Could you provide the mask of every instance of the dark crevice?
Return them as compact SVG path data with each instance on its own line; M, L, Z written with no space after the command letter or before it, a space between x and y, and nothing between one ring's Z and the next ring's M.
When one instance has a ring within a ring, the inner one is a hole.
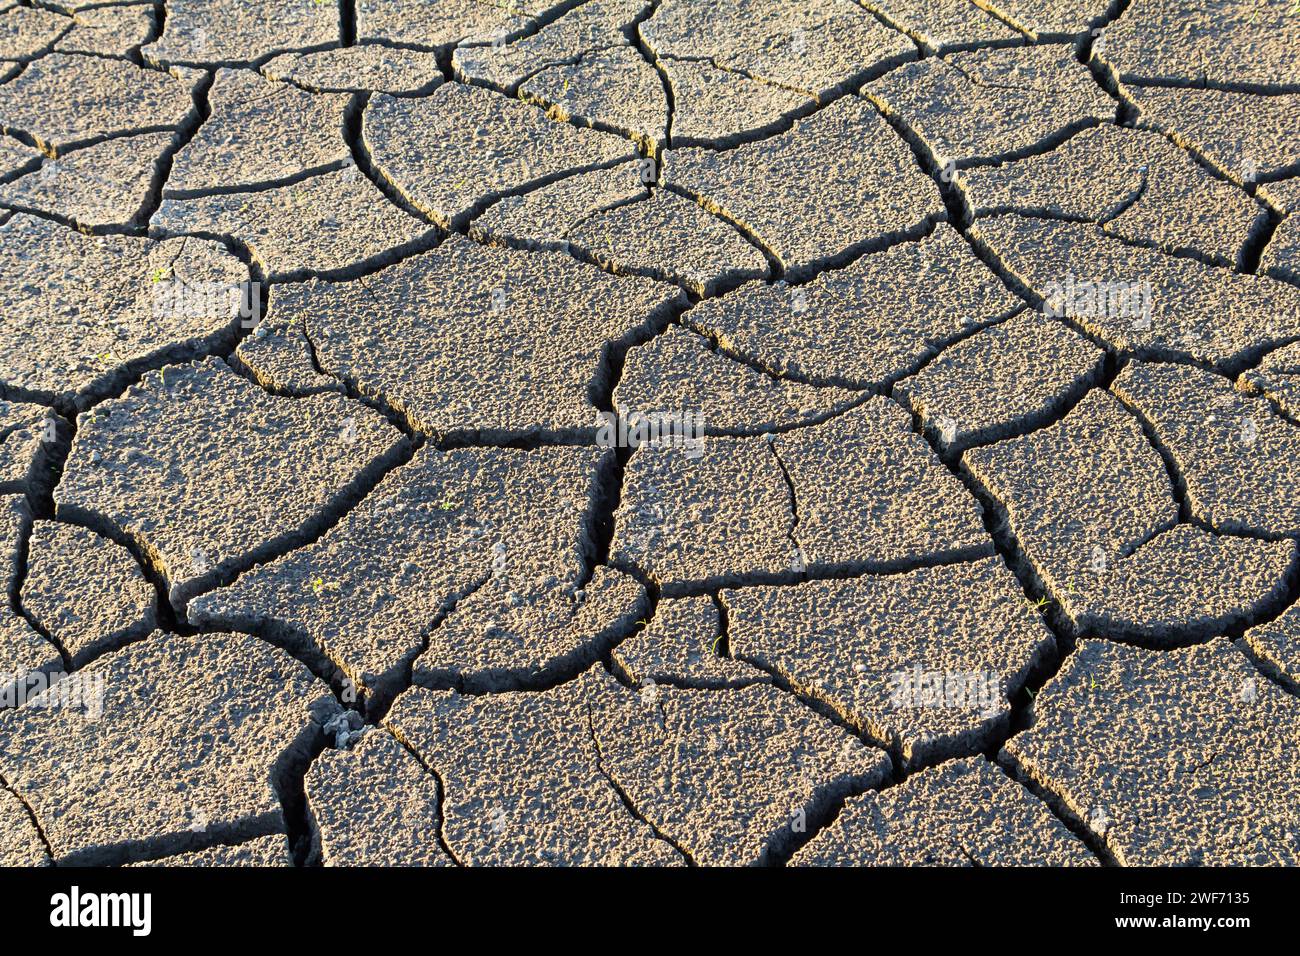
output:
M352 160L356 167L390 203L412 217L427 224L435 225L435 221L407 200L397 187L374 163L364 136L363 119L371 94L367 92L353 94L344 112L343 135L352 156Z
M827 563L810 563L804 572L782 571L725 572L702 579L664 582L656 580L642 569L615 561L612 566L641 580L651 580L666 599L711 595L720 590L796 586L807 582L909 574L919 570L967 563L989 557L993 550L992 544L982 544L925 555L886 561L858 561Z
M40 841L49 860L54 861L56 857L51 844L38 816L26 798L17 789L12 786L4 776L0 773L0 787L13 795L22 806L24 811Z
M160 618L169 606L177 612L178 626L189 600L218 587L226 587L253 568L273 561L285 554L316 542L338 523L387 475L408 462L415 452L414 443L400 437L344 483L301 524L238 554L224 559L214 568L189 578L176 578L169 570L164 559L148 539L120 527L115 519L80 504L60 503L55 511L58 519L85 527L128 548L144 569L147 577L167 586L166 600L160 604Z
M672 148L679 150L689 148L701 148L713 153L729 151L743 145L761 142L790 131L799 120L809 117L825 108L826 104L818 103L813 97L808 97L805 102L789 109L766 123L737 132L719 136L697 137L674 133ZM737 73L737 71L722 68L721 72ZM668 60L678 60L683 58L663 57ZM753 80L756 84L762 81Z
M1244 170L1226 169L1212 157L1203 152L1197 144L1188 139L1176 128L1143 121L1136 115L1131 124L1126 124L1137 130L1153 133L1162 137L1173 146L1180 150L1211 178L1239 189L1243 189L1265 208L1279 212L1259 194L1259 187L1300 173L1300 162L1277 170L1256 172L1254 179L1243 179ZM1135 113L1138 107L1134 104Z
M618 257L595 245L586 245L567 237L589 221L612 211L652 200L652 192L626 197L587 211L563 231L564 238L553 240L500 235L476 227L476 219L468 224L468 237L484 245L536 252L559 252L618 277L641 277L650 278L680 288L692 303L719 295L752 281L764 279L767 274L736 267L721 277L700 279L683 274L672 268L653 265L635 265L620 261ZM721 219L729 228L730 222ZM750 238L741 234L748 243Z
M247 69L259 72L269 62L277 57L288 54L308 54L337 49L340 45L336 40L312 45L276 48L253 59L215 60L183 60L167 61L145 54L143 67L160 72L168 72L176 67L212 71L223 69Z
M1077 46L1078 61L1088 67L1096 83L1109 95L1121 104L1117 118L1121 123L1132 118L1133 104L1123 91L1116 71L1104 58L1105 30L1125 13L1134 0L1113 0L1103 15L1090 21L1088 31L1079 38Z
M730 610L722 599L720 593L716 593L709 596L716 610L718 618L718 630L713 649L719 657L731 658L730 639Z
M1238 272L1245 274L1258 274L1260 263L1266 249L1283 220L1283 216L1269 206L1265 206L1260 215L1252 225L1251 229L1239 252L1236 267Z
M987 749L992 752L1031 723L1033 697L1041 687L1054 678L1076 645L1075 628L1023 552L1015 534L1009 513L964 464L958 452L941 446L937 435L925 428L919 416L913 415L913 430L928 442L935 457L959 481L976 502L993 549L1018 582L1027 606L1035 609L1055 642L1055 654L1045 654L1026 676L1023 685L1011 695L1011 708L1001 732L987 741ZM968 234L969 220L965 213L970 207L955 177L945 176L945 169L927 143L899 117L886 115L886 120L914 150L919 165L938 185L950 214L950 222L975 251L976 256L1012 291L1036 308L1040 298L1003 264L993 251L985 248ZM1111 346L1101 343L1106 356L1097 385L1108 384L1120 370ZM1090 390L1083 388L1078 400ZM1057 409L1062 418L1068 410Z
M1160 439L1154 424L1146 414L1124 395L1121 391L1111 388L1110 393L1119 400L1138 423L1151 448L1157 453L1165 470L1173 498L1177 506L1178 524L1193 524L1207 531L1214 531L1211 527L1194 514L1191 504L1186 478L1172 450Z
M991 40L958 40L936 47L930 41L935 39L895 18L887 9L867 0L858 0L859 4L883 24L898 32L905 34L917 47L922 58L959 53L1027 45L1029 38L1027 33L992 10L972 3L973 8L1015 31L1017 35Z
M1098 225L1105 225L1121 217L1140 202L1145 197L1150 185L1150 167L1145 165L1140 170L1141 174L1139 183L1136 189L1127 197L1103 212L1094 222Z
M1041 39L1033 30L1021 23L1008 13L998 8L989 0L970 0L973 6L1021 35L1027 41L1027 45L1036 43ZM1063 36L1056 37L1049 35L1043 38L1049 41L1056 39L1068 39Z
M615 529L615 519L621 500L625 470L633 449L621 445L605 455L594 478L588 506L583 518L583 537L585 570L577 585L583 589L590 581L596 567L608 566Z
M851 412L865 404L879 393L873 392L865 392L837 407L833 407L797 420L783 423L767 423L752 426L740 425L731 427L705 426L702 433L707 437L761 437L769 435L776 436L819 426L835 420ZM766 375L762 370L756 370L761 374ZM766 376L778 381L774 376Z
M211 357L227 359L239 343L242 320L236 319L228 326L199 339L176 343L144 356L120 364L101 377L73 392L55 394L36 392L0 385L0 397L10 401L31 402L48 406L59 416L56 442L43 450L44 467L53 480L39 481L32 497L36 517L47 517L53 514L52 492L57 483L77 429L77 418L105 403L119 398L142 382L147 375L157 372L165 366L199 361Z
M56 865L62 867L113 867L136 863L157 861L182 854L206 850L218 846L235 846L261 837L284 835L285 820L281 809L229 822L211 823L198 830L187 830L90 847L72 852L56 860Z
M631 196L622 198L588 209L580 216L576 218L561 232L563 250L572 254L569 237L587 223L616 210L650 200L653 196L648 187L644 192ZM534 243L523 240L528 248L533 249L537 248L550 249L550 245ZM600 265L587 249L581 251L589 256L592 264ZM511 237L505 237L504 242L509 245L512 241Z
M29 517L24 517L19 533L14 561L14 569L10 577L8 597L11 610L18 615L58 653L63 667L67 672L73 670L73 659L65 645L36 619L23 605L21 593L29 571L31 539L33 534L33 520Z
M305 792L305 779L311 765L328 744L322 727L326 719L328 699L323 698L312 705L312 717L300 735L279 757L271 769L271 783L279 800L291 858L295 866L304 866L312 846L314 829L311 824Z
M464 867L468 865L458 857L447 841L445 837L447 788L444 778L440 775L435 767L425 761L416 748L400 732L396 726L384 723L383 728L389 732L424 771L435 780L437 795L436 806L438 817L438 823L436 836L439 847L457 867Z
M779 256L762 238L757 232L708 197L698 193L694 193L675 183L665 183L660 187L696 203L702 208L732 227L753 246L758 249L767 261L771 279L780 279L785 273L785 267Z
M1217 360L1199 359L1188 353L1172 353L1160 342L1145 345L1135 344L1121 350L1089 329L1073 316L1055 316L1085 338L1107 351L1127 359L1185 365L1231 379L1236 378L1241 372L1257 365L1266 354L1295 340L1294 336L1286 339L1257 342L1229 357ZM1037 310L1044 310L1045 300L1027 281L1004 263L996 250L983 241L978 232L978 225L964 224L960 229L980 260L999 276L1009 288ZM1171 259L1188 261L1232 275L1238 274L1230 265L1191 251L1173 252L1107 232L1106 238L1129 247L1158 253ZM1050 217L1028 216L1041 219Z
M140 225L127 225L121 224L89 226L72 217L48 209L24 205L15 201L3 200L3 208L15 214L25 215L49 221L82 234L92 236L125 236L138 237L143 233L144 227Z
M588 2L588 0L563 0L563 2L548 6L540 13L528 15L528 23L512 33L508 33L496 39L506 45L534 36L572 11ZM487 45L482 42L463 42L450 45L454 47L459 46L469 47ZM492 7L500 4L492 3Z
M869 728L851 721L829 701L805 688L794 683L781 671L759 658L740 653L731 655L733 659L740 661L767 675L772 686L793 698L800 704L837 727L865 746L880 751L888 757L891 766L888 780L898 783L908 771L908 764L897 742L871 732Z
M485 696L503 693L549 691L578 679L598 663L609 661L613 650L631 635L641 629L641 623L650 613L648 592L642 592L634 603L615 619L568 652L550 656L543 665L489 668L484 670L468 671L453 667L432 671L426 668L413 676L416 685L433 690L454 690L466 696Z
M779 453L775 439L766 441L768 448L782 476L787 493L791 519L786 534L792 549L790 557L791 563L791 571L797 574L801 574L805 565L798 539L798 531L800 523L800 516L797 491L795 483Z
M328 379L339 386L339 390L348 398L378 413L412 444L412 455L422 447L428 437L413 421L404 409L393 404L383 395L364 387L349 374L334 371L322 362L317 342L312 337L304 321L299 330L306 346L308 360L313 372ZM236 357L233 366L252 381L260 385L256 373ZM356 281L364 287L364 277L358 277ZM291 393L286 393L291 397L298 397Z
M672 129L676 106L674 89L666 72L655 53L640 34L640 25L651 18L659 8L661 0L653 0L634 20L622 29L630 46L639 53L646 63L654 69L662 85L666 109L666 117L663 149L672 148ZM663 160L662 149L656 148L651 152L656 161L656 181L662 180Z
M974 169L1002 165L1048 154L1056 150L1065 142L1084 131L1111 124L1112 121L1088 117L1068 124L1027 146L994 155L964 158L955 162L956 169Z
M614 651L625 642L649 630L653 623L659 607L660 601L658 592L651 582L637 578L645 592L644 609L641 618L634 623L617 642L610 643L601 656L599 663L615 681L627 688L634 690L648 683L676 686L672 681L657 677L652 679L644 677L638 682L622 663L614 658Z
M357 0L339 0L340 23L339 28L341 47L351 47L356 44L357 36Z
M346 677L343 685L360 696L356 703L366 722L377 725L383 723L396 700L411 687L420 686L429 689L452 689L464 693L463 682L458 674L445 682L447 686L435 686L441 682L417 679L416 662L430 647L432 634L443 626L461 603L470 598L491 580L491 575L486 574L466 584L443 600L428 625L420 632L418 645L403 653L400 660L376 678L368 678L365 686L361 686ZM348 666L347 662L341 660L336 663L341 675Z
M1213 90L1223 92L1243 93L1260 96L1284 96L1300 93L1300 83L1284 84L1267 84L1212 81L1205 78L1194 80L1178 78L1141 77L1119 74L1121 82L1134 87L1145 87L1196 90Z
M587 56L610 51L618 48L617 44L605 44L584 49L577 53L539 61L536 65L504 84L498 83L488 78L471 76L457 71L451 81L467 85L483 87L511 98L519 98L519 89L526 83L553 68L577 65Z
M629 139L628 144L630 152L612 159L587 164L544 175L476 198L471 207L467 210L456 214L448 220L430 209L425 218L452 232L467 234L470 223L493 205L503 199L528 195L572 176L584 173L612 169L638 157L633 143ZM384 176L379 167L375 167L378 175Z
M140 127L132 127L118 130L108 133L98 134L55 146L25 131L11 127L4 127L2 132L29 147L39 151L49 158L58 159L69 153L121 139L156 133L176 133L180 127L172 125L152 125Z
M1238 650L1242 653L1261 676L1290 696L1300 698L1300 683L1274 662L1260 655L1242 638L1235 638L1233 641ZM1300 597L1300 587L1291 597L1291 605L1295 604L1296 599Z
M283 176L265 180L233 183L190 189L164 189L163 198L175 201L185 201L210 197L253 194L273 191L296 185L310 179L340 171L351 166L352 162L346 158L290 173Z
M772 867L785 867L789 865L796 853L830 828L839 817L849 799L871 790L877 790L881 787L864 786L849 779L820 784L810 796L808 804L801 808L804 814L804 829L796 830L790 821L777 835L764 850L764 865Z
M142 575L154 591L154 612L158 628L167 632L184 636L192 635L196 631L183 619L178 617L169 599L169 588L165 577L159 570L151 556L150 552L135 539L110 528L103 523L86 520L80 515L61 509L57 515L52 512L43 516L47 520L54 520L64 524L86 529L119 545L130 553ZM79 667L91 662L103 653L117 648L101 648L97 653L85 660L78 661Z
M37 171L42 167L47 158L43 154L34 157L27 162L4 172L0 172L0 184L8 184ZM6 200L6 205L13 205Z
M154 239L191 237L223 244L238 258L249 266L257 281L263 284L290 284L316 279L332 282L345 282L362 278L436 247L443 236L435 226L399 245L388 248L348 265L330 269L301 268L283 272L269 273L269 263L259 258L244 239L234 234L197 229L180 232L152 226L148 235Z
M1164 247L1154 240L1125 235L1103 228L1104 235L1117 243L1131 248L1155 252L1172 259L1191 261L1215 269L1227 272L1234 271L1235 262L1224 259L1191 246L1177 247ZM1031 216L1028 218L1050 218L1052 217Z
M776 686L796 696L800 701L872 746L887 751L895 769L896 780L947 760L973 756L999 747L1010 735L1016 722L1016 703L1027 696L1026 688L1045 681L1059 668L1059 648L1052 636L1046 635L1032 647L1032 655L1019 671L1007 677L1004 700L1008 707L991 714L982 713L967 726L931 735L916 736L906 726L893 726L869 708L860 710L815 684L809 684L759 655L736 653L734 657L769 675Z
M1065 389L1051 397L1046 404L1003 422L998 422L957 438L943 447L949 455L959 454L969 449L1024 436L1059 423L1094 389L1108 387L1118 373L1118 366L1113 354L1103 352L1088 370L1074 379ZM942 439L933 420L926 417L909 396L891 388L888 395L912 413L916 429L925 431L932 443L941 444Z
M652 130L638 130L628 126L621 126L594 114L589 115L569 112L562 103L550 99L531 89L523 90L530 77L526 77L515 84L513 98L542 110L551 121L581 129L589 129L626 139L641 153L651 158L660 156L662 145ZM602 47L586 51L567 63L554 65L579 65L590 57L613 47ZM548 68L543 68L534 72L534 76L544 72ZM496 87L488 87L499 92ZM659 162L656 158L656 171ZM671 122L671 113L667 119Z
M195 615L195 620L184 624L184 632L190 635L233 633L243 634L275 647L294 659L328 688L340 707L356 710L361 693L353 682L349 680L339 665L320 648L307 633L293 625L257 614Z
M1009 752L1001 750L989 761L1001 770L1017 785L1023 787L1031 794L1071 833L1095 856L1102 866L1113 867L1124 865L1111 850L1102 837L1097 834L1069 808L1067 803L1055 792L1044 787L1030 774L1019 763Z
M981 77L950 60L943 59L944 65L960 74L968 84L979 89L994 91L1004 91L1033 94L1041 92L1039 88L1030 83L1026 85L1012 82L995 82ZM1042 47L1056 45L1049 42L1034 44L1036 46Z
M613 402L613 394L622 376L628 350L634 346L645 344L664 331L669 324L677 320L688 304L685 297L680 295L657 307L647 314L641 323L618 339L608 340L602 347L598 366L588 387L588 401L597 409L610 415L616 412Z
M931 178L939 192L947 214L947 221L960 232L964 232L964 227L968 219L969 204L955 182L954 167L950 167L936 155L931 146L906 123L900 114L888 108L887 104L867 96L867 101L871 103L878 113L911 150L918 168Z
M1178 508L1178 523L1191 525L1219 537L1231 537L1262 541L1295 540L1295 533L1269 534L1238 529L1227 531L1216 527L1195 512L1184 470L1175 452L1160 436L1154 423L1136 403L1113 387L1109 390L1136 420L1149 444L1158 455L1166 472L1172 494ZM1226 619L1213 621L1206 625L1184 629L1190 638L1179 643L1203 643L1223 636L1236 640L1252 627L1272 622L1300 598L1300 550L1298 548L1284 577L1281 589L1275 593L1263 595L1250 610L1230 614ZM1163 529L1159 529L1149 537L1154 538ZM1118 641L1118 636L1102 635ZM1131 550L1136 551L1146 540Z
M585 706L588 731L595 753L595 764L598 771L617 796L628 813L635 819L647 826L657 839L671 846L691 868L697 865L690 853L681 845L642 814L636 807L626 792L605 768L599 740L595 730L590 703Z
M977 502L982 521L998 556L1016 579L1028 607L1035 609L1054 640L1056 653L1044 655L1027 676L1021 687L1011 695L1011 707L1001 739L991 741L986 749L993 750L1030 724L1033 696L1058 673L1065 660L1076 646L1075 628L1023 552L1014 532L1010 516L1004 506L983 485L957 455L951 454L914 422L914 430L929 442L935 455Z
M884 9L864 0L856 0L854 5L870 18L893 33L898 34L907 39L915 47L916 55L915 59L922 59L932 51L913 32L906 29L892 18Z
M166 0L156 0L153 4L153 17L154 23L153 28L142 46L161 38L166 28L167 17ZM145 66L142 57L139 65ZM137 57L139 55L137 47Z
M837 388L859 393L862 399L828 415L794 425L771 428L763 431L781 432L820 423L840 415L873 396L888 394L894 385L917 374L954 346L1023 312L1027 306L1021 304L989 318L975 321L958 331L941 339L928 341L922 353L902 367L888 373L876 380L865 380L834 375L819 375L774 368L753 356L737 350L732 344L723 342L721 333L694 322L689 311L682 314L681 323L687 330L708 340L713 349L727 358L775 381L795 383L815 388ZM747 434L746 430L737 430L737 434ZM729 434L721 430L717 434Z
M701 298L685 284L685 280L665 270L649 267L632 267L606 257L581 244L567 239L555 240L542 240L498 234L476 227L476 220L469 223L468 236L474 241L487 246L530 252L548 252L565 254L578 261L620 278L637 277L653 278L666 284L677 285L692 302ZM647 195L633 197L613 202L602 208L590 211L571 227L576 228L584 221L618 208L649 200ZM742 276L716 283L710 294L736 287L750 278Z
M214 74L209 73L198 81L192 88L193 109L177 130L172 143L156 163L150 187L141 209L131 224L144 228L161 205L165 185L171 174L176 156L190 143L212 114L209 96L214 80Z

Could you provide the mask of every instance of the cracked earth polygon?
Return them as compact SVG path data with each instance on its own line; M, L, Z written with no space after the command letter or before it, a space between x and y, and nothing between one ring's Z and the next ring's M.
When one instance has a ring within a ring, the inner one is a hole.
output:
M14 0L0 12L0 866L1092 866L1300 863L1300 7L1291 0L979 0L171 0L80 4Z

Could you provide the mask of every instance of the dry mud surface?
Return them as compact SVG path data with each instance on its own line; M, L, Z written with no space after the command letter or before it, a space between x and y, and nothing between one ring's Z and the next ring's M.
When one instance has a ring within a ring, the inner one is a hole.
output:
M0 865L1267 865L1300 863L1300 12L1292 0L333 0L0 1ZM683 430L657 442L640 424L668 420Z

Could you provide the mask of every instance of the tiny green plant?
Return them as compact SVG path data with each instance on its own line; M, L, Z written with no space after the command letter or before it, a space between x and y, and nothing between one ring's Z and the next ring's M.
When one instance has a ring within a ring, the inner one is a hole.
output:
M1045 596L1032 601L1028 599L1025 600L1025 604L1028 609L1040 613L1044 613L1046 608L1053 602Z
M165 267L160 267L151 274L150 281L153 283L157 283L166 280L171 272Z

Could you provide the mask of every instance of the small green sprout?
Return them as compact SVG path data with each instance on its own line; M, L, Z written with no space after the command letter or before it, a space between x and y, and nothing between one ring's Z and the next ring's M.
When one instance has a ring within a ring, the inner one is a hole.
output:
M1049 605L1053 602L1045 596L1033 601L1025 599L1025 606L1030 610L1042 614Z

